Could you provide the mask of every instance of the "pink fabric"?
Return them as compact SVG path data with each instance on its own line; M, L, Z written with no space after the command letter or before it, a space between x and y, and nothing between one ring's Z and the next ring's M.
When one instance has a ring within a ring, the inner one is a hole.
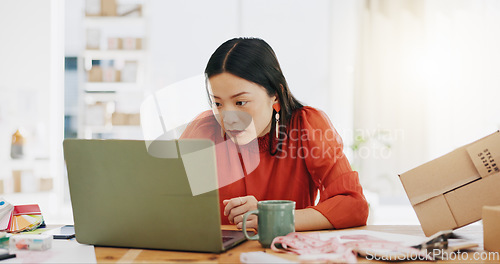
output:
M276 237L271 244L271 250L278 252L283 252L292 253L300 255L309 254L337 254L338 256L334 262L349 263L357 263L357 253L365 257L370 251L371 256L383 254L387 259L398 260L402 260L406 258L410 259L412 258L422 260L434 260L428 258L426 251L422 251L409 247L401 245L400 243L382 240L363 235L349 236L341 236L340 239L345 240L354 240L342 243L338 237L333 237L327 240L321 240L318 232L312 233L291 233L285 236ZM276 245L280 245L279 249Z

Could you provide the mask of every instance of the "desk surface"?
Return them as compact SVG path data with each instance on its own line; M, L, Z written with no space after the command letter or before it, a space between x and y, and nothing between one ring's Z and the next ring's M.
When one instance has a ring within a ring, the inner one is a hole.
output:
M239 263L240 254L244 252L262 251L292 260L297 260L297 256L292 254L276 253L269 249L263 249L257 241L247 241L242 244L222 254L182 252L157 250L135 249L100 247L95 247L96 258L98 263L131 262L146 262L150 263L169 262L209 262L232 263ZM424 235L420 227L416 225L400 225L396 226L390 225L371 225L362 227L354 228L351 230L368 230L422 236ZM483 252L482 239L482 225L471 225L454 231L457 234L463 236L480 245L474 250ZM476 261L472 258L473 254L470 253L468 263L483 263L487 262L496 263L500 263L499 259L487 261L481 260ZM358 262L373 262L362 258L358 258ZM430 262L421 262L425 264ZM449 263L454 261L446 261Z

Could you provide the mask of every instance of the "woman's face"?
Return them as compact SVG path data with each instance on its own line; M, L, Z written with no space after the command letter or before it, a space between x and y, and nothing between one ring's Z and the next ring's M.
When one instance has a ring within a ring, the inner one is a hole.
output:
M264 87L229 73L220 73L209 78L209 95L213 103L212 109L217 120L222 127L234 143L241 145L247 144L256 138L264 135L270 131L273 110L273 106L277 101L276 96L269 97Z

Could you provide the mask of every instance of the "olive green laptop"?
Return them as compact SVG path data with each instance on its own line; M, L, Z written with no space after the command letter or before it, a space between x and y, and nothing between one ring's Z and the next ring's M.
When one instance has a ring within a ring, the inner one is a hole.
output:
M206 140L188 140L158 141L146 148L146 141L134 140L96 140L68 139L64 142L64 156L66 162L76 236L78 243L106 246L206 252L221 252L243 241L244 237L241 231L221 231L218 191L216 181L216 163L213 142ZM186 171L201 174L201 178L188 177ZM151 154L155 148L158 154ZM180 150L184 151L184 156L180 155Z

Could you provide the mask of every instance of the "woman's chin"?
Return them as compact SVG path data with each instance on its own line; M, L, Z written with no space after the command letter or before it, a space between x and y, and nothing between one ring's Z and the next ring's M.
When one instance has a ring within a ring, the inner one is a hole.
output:
M232 136L229 137L233 143L237 144L238 145L245 145L253 141L256 137L254 137L247 135L241 135L241 134L234 137Z

